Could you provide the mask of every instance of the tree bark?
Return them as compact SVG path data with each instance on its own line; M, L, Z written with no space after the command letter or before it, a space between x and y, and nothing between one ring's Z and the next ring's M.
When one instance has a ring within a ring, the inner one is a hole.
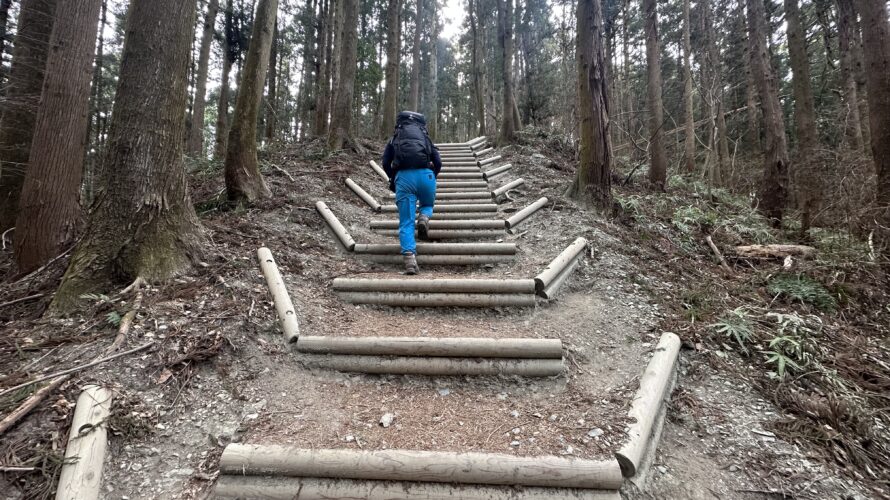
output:
M807 51L805 24L797 0L784 0L785 12L790 60L793 76L792 80L795 109L794 115L797 144L796 166L795 170L798 188L798 201L801 211L801 233L806 234L810 227L812 213L818 202L821 190L817 182L819 175L816 156L818 140L814 99L810 81L809 61Z
M513 43L512 38L513 29L512 0L497 0L498 26L498 32L499 46L501 50L502 60L503 97L502 114L502 123L499 141L500 145L510 144L515 141L516 122L514 114L514 98L512 70Z
M884 257L890 257L890 183L890 25L888 21L887 7L883 0L856 0L856 7L861 19L861 23L870 126L871 149L877 177L876 190L877 213L875 218L879 223L881 228L878 233L880 243L884 248Z
M600 0L577 0L577 26L576 47L580 125L580 140L579 163L575 178L568 192L569 196L589 202L603 210L610 210L612 205L611 182L611 171L612 151L609 130L609 110L605 69L603 38L603 16Z
M862 149L863 143L862 124L859 109L859 99L854 68L854 57L853 48L855 41L856 14L853 4L853 0L837 0L838 10L838 27L840 67L840 74L843 85L843 104L840 120L845 126L845 135L850 148L854 150Z
M229 134L225 166L225 180L228 201L235 203L251 203L271 194L259 170L257 155L257 124L263 93L263 85L268 67L274 28L277 17L278 0L259 0L254 18L253 31L242 71L242 77L238 89L238 95Z
M691 51L690 0L683 0L683 76L684 80L683 101L685 126L684 151L684 163L686 172L695 172L695 156L696 150L695 143L696 139L695 134L695 126L693 100L693 89L691 59Z
M104 30L107 25L107 0L102 0L101 10L98 31L98 40L94 64L90 106L91 114L88 132L87 149L87 159L84 169L83 193L82 206L89 206L92 202L95 190L95 177L101 161L104 140L101 133L102 116L105 109L104 102L104 84L103 80L104 72Z
M744 58L746 81L745 80L746 103L747 127L746 133L748 146L752 151L761 151L763 147L760 119L760 106L758 100L758 87L754 77L753 66L753 57L750 39L745 45ZM747 19L742 15L738 16L744 20L743 30L750 30ZM743 38L748 34L740 32L739 36Z
M227 0L225 11L225 32L222 38L222 66L220 92L218 103L214 158L220 160L225 158L227 148L229 103L231 70L234 63L234 49L232 45L234 33L232 0Z
M706 101L710 110L709 122L709 142L712 153L708 157L712 159L716 156L716 161L711 161L707 167L712 186L719 186L724 185L724 179L729 170L730 155L728 142L726 121L725 121L722 66L713 19L712 5L706 1L701 4L704 17L704 28L707 46L706 73L706 86L708 94ZM716 151L716 155L712 152Z
M9 11L12 4L12 0L0 0L0 57L1 59L6 47L6 39L8 35L8 23ZM0 74L5 77L5 70L0 70Z
M272 43L269 58L269 62L267 74L267 84L268 88L266 102L265 138L269 143L275 139L277 126L277 82L279 34L277 17L273 29Z
M14 241L14 250L19 273L26 274L38 268L57 255L73 240L79 225L81 212L79 198L88 134L90 85L92 74L92 64L102 0L86 0L79 2L62 2L55 11L57 17L51 35L42 95L36 119L27 173L23 185Z
M645 25L647 70L647 87L649 114L649 154L650 158L649 181L652 186L659 190L665 190L667 171L667 158L663 140L664 133L663 126L662 80L661 73L656 0L643 0L643 13Z
M478 136L486 135L485 89L484 58L483 21L479 15L480 11L479 4L481 0L470 0L469 10L471 35L472 39L471 56L472 73L474 93L475 112L478 125Z
M21 0L17 31L12 53L12 60L0 126L0 231L4 231L15 225L19 207L19 201L30 151L37 109L41 94L47 57L47 48L53 24L56 0Z
M313 130L316 137L327 136L330 95L330 78L333 59L332 47L333 43L333 25L336 0L324 0L324 13L320 17L325 20L321 24L319 39L324 41L322 70L317 81L316 98L316 111Z
M412 65L409 86L409 96L408 107L415 112L419 111L420 77L420 67L421 63L420 52L420 47L422 31L422 10L423 0L417 0L415 14L415 30L412 51Z
M215 29L215 22L219 5L217 0L210 0L204 21L196 79L194 99L187 151L190 155L199 156L203 155L204 115L206 103L206 91L211 45Z
M439 112L438 93L438 46L439 26L436 5L436 0L433 0L431 21L433 24L430 39L428 66L428 90L425 94L427 127L430 136L435 142L438 138L438 116Z
M784 119L778 96L778 85L772 67L767 47L766 15L763 0L746 0L752 73L753 78L757 85L763 118L764 136L764 172L760 195L759 209L770 221L773 226L780 228L787 198L789 164Z
M307 0L306 8L308 12L305 27L309 43L304 44L303 51L303 76L300 83L298 104L299 110L296 122L295 136L299 140L305 139L309 134L311 119L314 115L315 103L314 90L317 86L316 81L323 63L320 59L322 56L323 36L316 24L318 18L316 14L316 0ZM319 16L324 16L324 11L322 10Z
M75 250L66 273L50 307L50 313L67 313L76 310L84 293L100 291L106 293L119 282L131 281L138 277L151 281L164 280L181 273L199 258L202 242L201 230L187 188L183 152L187 91L186 87L190 45L196 8L195 0L132 0L128 13L128 27L122 57L114 110L108 137L108 151L101 174L105 189L94 204L85 234Z
M341 52L338 57L340 78L335 94L336 98L332 113L331 128L328 139L328 147L333 150L356 146L356 142L352 132L352 111L357 59L357 38L358 0L342 0L343 6L343 34L341 46Z
M380 136L387 137L393 133L397 112L399 77L400 42L401 34L400 24L401 0L389 0L387 8L386 28L387 36L384 98Z

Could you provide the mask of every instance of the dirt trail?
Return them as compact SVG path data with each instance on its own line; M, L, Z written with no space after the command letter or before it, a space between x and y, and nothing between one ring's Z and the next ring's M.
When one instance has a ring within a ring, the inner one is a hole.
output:
M501 211L516 211L544 194L557 202L502 238L521 247L515 263L446 272L457 276L532 277L577 236L589 238L592 248L556 301L530 309L476 310L418 310L348 305L332 294L331 281L338 276L377 276L397 272L397 267L364 263L342 252L312 207L315 201L324 199L359 242L388 242L367 229L372 212L343 185L344 172L380 199L385 189L363 159L336 157L318 163L285 150L268 159L298 176L296 184L273 170L266 171L275 199L247 212L219 212L209 203L203 217L213 244L205 269L146 292L146 303L127 345L156 339L162 348L82 374L76 383L101 382L119 390L103 484L105 499L201 498L212 488L218 455L228 442L294 444L303 447L485 451L523 455L555 454L589 458L609 456L620 444L627 406L666 314L661 304L671 284L654 284L641 273L632 238L622 238L621 230L559 196L568 179L558 151L542 145L506 149L501 153L527 183ZM778 498L770 489L794 490L794 498L856 498L857 486L835 479L831 467L806 458L800 449L750 432L775 411L744 385L714 375L720 372L684 349L679 385L645 494L628 485L623 494L629 498ZM303 335L384 335L561 338L568 350L567 375L556 379L448 378L352 375L306 369L283 340L254 254L261 245L272 249L299 314ZM17 439L28 433L52 433L60 411L45 407L6 439ZM216 346L215 356L170 366L167 361L192 350L196 344ZM19 498L16 477L0 475L0 498ZM46 324L25 318L7 325L19 337ZM204 181L198 192L215 193L219 182ZM377 424L384 413L396 415L392 427ZM65 392L69 402L77 392L74 385ZM73 330L71 322L56 325Z

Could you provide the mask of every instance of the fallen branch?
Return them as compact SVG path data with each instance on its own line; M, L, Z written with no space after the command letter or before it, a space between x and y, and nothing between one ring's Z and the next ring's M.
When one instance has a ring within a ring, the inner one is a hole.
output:
M713 238L709 235L705 238L707 243L723 268L730 273L732 273L732 270L727 263L719 249L715 244L712 239Z
M34 384L43 381L70 374L128 355L146 349L156 343L152 341L138 347L116 354L95 360L89 363L40 377L35 379L12 387L0 392L0 397L14 391Z
M40 293L28 296L17 299L0 304L0 308L12 305L18 303L26 301L43 297L46 294Z
M735 255L740 258L769 259L783 259L789 256L798 256L802 258L808 258L813 256L816 251L814 247L802 245L778 244L772 244L768 245L757 245L735 246Z
M57 389L66 381L70 378L70 375L65 375L57 378L31 395L28 399L15 410L4 418L0 423L0 436L25 415L37 406L44 398Z
M274 169L280 172L289 178L292 182L296 183L296 180L292 175L282 168L274 164L270 164Z

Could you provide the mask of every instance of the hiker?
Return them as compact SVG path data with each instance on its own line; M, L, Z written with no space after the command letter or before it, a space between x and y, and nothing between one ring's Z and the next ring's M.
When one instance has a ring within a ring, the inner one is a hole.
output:
M387 143L382 160L382 166L389 179L389 189L394 192L399 215L399 233L401 252L404 257L406 275L413 275L419 272L416 255L415 226L420 240L427 239L430 219L433 213L436 189L436 179L441 169L441 156L428 135L425 118L422 114L409 111L403 111L398 114L393 138ZM418 200L420 204L420 214L415 221Z

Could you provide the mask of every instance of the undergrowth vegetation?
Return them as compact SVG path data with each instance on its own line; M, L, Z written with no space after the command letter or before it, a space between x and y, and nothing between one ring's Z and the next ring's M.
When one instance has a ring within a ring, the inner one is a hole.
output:
M705 355L719 357L737 368L737 376L750 382L777 405L785 416L768 425L786 440L814 447L858 479L865 479L878 490L886 490L890 473L890 407L887 403L890 386L890 345L887 340L890 311L887 282L870 239L840 228L813 227L804 238L792 216L780 231L772 228L747 197L713 188L696 178L673 175L666 193L657 193L630 185L619 187L615 196L621 222L629 227L639 245L647 244L658 255L645 261L652 262L650 272L661 274L667 282L682 284L671 305L678 315L662 327L686 333L686 340ZM779 244L804 244L814 248L813 258L769 259L742 259L735 254L736 245ZM706 241L710 236L729 266L721 272L717 257Z

